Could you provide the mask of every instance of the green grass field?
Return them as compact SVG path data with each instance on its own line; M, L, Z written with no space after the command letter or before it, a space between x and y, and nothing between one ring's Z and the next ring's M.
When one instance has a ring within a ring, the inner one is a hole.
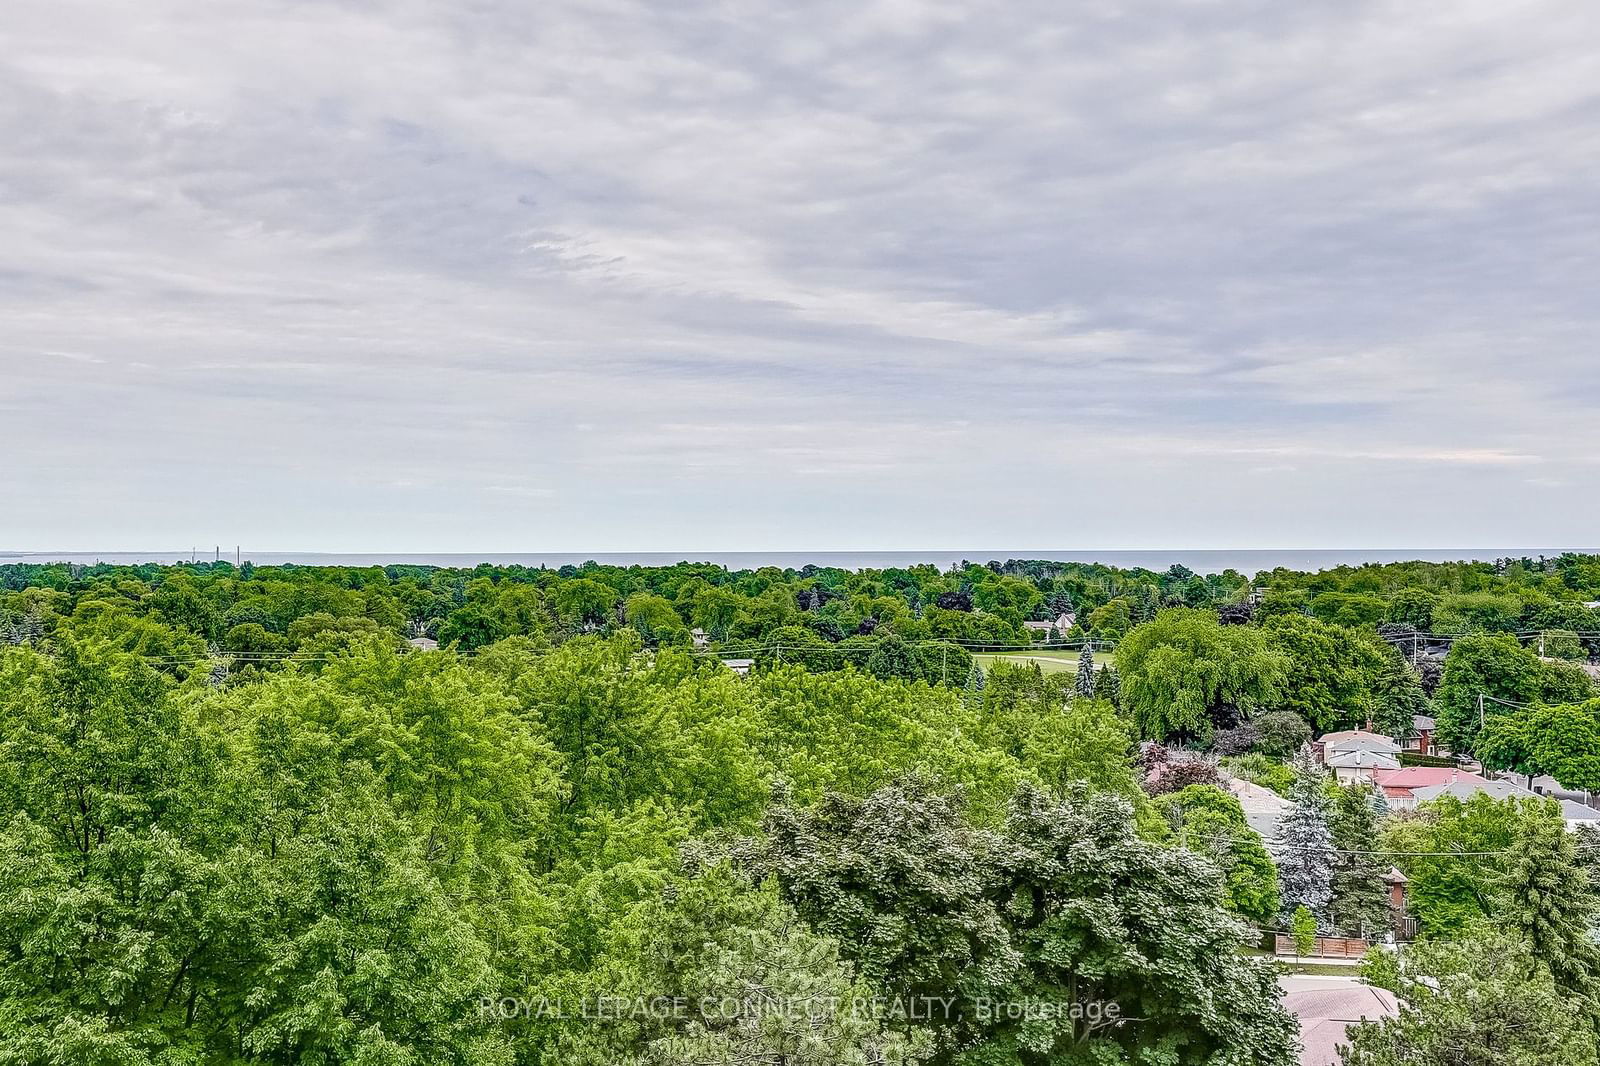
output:
M1030 662L1037 663L1045 673L1067 672L1076 673L1079 653L1073 650L1053 649L1044 649L1035 652L974 653L974 659L982 669L987 670L998 660L1025 663ZM1094 652L1096 667L1105 665L1111 661L1112 653L1107 651Z

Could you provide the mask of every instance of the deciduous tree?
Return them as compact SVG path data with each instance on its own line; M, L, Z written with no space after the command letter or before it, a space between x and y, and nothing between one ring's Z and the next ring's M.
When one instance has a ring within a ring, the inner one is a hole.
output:
M1115 660L1122 679L1124 704L1143 735L1154 739L1198 737L1279 704L1288 676L1288 659L1272 648L1267 635L1250 627L1222 626L1211 611L1184 609L1163 611L1156 619L1133 630L1118 647Z

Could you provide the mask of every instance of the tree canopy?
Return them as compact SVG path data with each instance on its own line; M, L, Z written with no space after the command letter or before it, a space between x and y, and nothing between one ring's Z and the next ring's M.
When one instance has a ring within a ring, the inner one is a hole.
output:
M1288 676L1289 660L1262 632L1245 627L1223 626L1214 613L1187 609L1168 611L1130 633L1118 647L1116 657L1124 703L1143 735L1157 739L1207 736L1214 728L1231 726L1257 712L1278 708Z
M784 1061L985 1066L1086 1062L1140 1066L1292 1061L1292 1031L1267 966L1240 953L1250 919L1359 933L1384 920L1379 855L1403 868L1422 933L1459 953L1419 954L1446 988L1497 996L1519 972L1531 1004L1469 1020L1436 996L1356 1049L1379 1064L1475 1041L1512 1061L1593 1053L1590 1045L1516 1034L1593 1000L1593 847L1575 848L1553 803L1447 799L1389 814L1372 794L1281 763L1317 731L1368 724L1397 737L1430 708L1424 679L1449 644L1434 700L1441 738L1497 767L1553 775L1572 788L1600 784L1600 702L1582 660L1594 652L1600 561L1563 556L1487 564L1406 564L1244 577L1027 560L879 569L668 567L0 566L0 1061L28 1066L184 1066L196 1062L513 1066ZM1220 773L1224 769L1291 794L1271 858ZM946 1004L939 1012L779 1013L773 1003L901 1003L916 998ZM678 1006L594 1017L583 1010L618 999ZM1470 973L1479 940L1498 936L1507 960Z

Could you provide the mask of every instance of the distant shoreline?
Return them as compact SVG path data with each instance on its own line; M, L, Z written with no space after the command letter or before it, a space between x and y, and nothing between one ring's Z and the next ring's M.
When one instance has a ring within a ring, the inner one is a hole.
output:
M1102 564L1118 568L1163 571L1176 564L1205 575L1231 569L1249 575L1278 568L1314 572L1338 567L1401 562L1484 562L1507 557L1554 557L1566 552L1597 553L1599 548L1541 548L1417 549L1206 549L1108 550L985 549L906 551L577 552L393 553L244 551L243 558L259 566L294 564L322 566L426 565L447 568L469 568L481 564L556 568L590 561L617 566L665 566L681 562L706 563L739 570L772 566L797 569L809 565L855 570L934 564L944 570L965 560L977 563L1013 559ZM190 552L153 551L60 552L59 551L0 552L0 565L60 563L133 565L143 563L171 564L190 561ZM213 551L196 552L195 561L210 561ZM232 562L233 550L226 549L220 558Z

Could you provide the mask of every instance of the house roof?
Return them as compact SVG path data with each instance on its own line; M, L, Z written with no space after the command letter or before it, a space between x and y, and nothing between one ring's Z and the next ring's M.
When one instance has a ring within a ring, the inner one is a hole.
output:
M1327 766L1336 768L1353 769L1382 769L1391 770L1400 768L1400 762L1387 752L1361 748L1350 750L1341 750L1329 755L1325 761Z
M1224 779L1228 788L1241 803L1248 826L1268 840L1276 837L1279 823L1289 807L1288 800L1269 789L1230 775L1225 774Z
M1449 783L1453 780L1487 782L1481 776L1452 767L1418 767L1401 767L1396 770L1380 770L1374 772L1374 781L1385 789L1386 794L1392 794L1389 789L1412 790Z
M1586 794L1581 790L1567 788L1555 778L1549 775L1542 775L1533 778L1531 786L1536 792L1559 799L1574 800L1582 801Z
M1563 819L1569 822L1587 822L1600 821L1600 811L1577 802L1563 799L1559 801L1561 805Z
M1240 802L1242 808L1248 813L1280 814L1289 808L1289 801L1277 793L1267 788L1227 774L1225 784Z
M1398 1002L1391 992L1366 985L1342 982L1337 985L1302 987L1300 983L1286 983L1283 1005L1295 1015L1300 1025L1302 1049L1299 1060L1301 1066L1336 1066L1341 1060L1337 1046L1348 1043L1346 1028L1357 1021L1395 1017L1398 1013Z
M1511 782L1500 780L1485 780L1475 775L1462 775L1456 779L1436 785L1414 787L1410 790L1419 803L1425 803L1446 795L1461 799L1468 799L1476 794L1486 794L1497 800L1512 798L1534 798L1536 794Z
M1320 741L1325 753L1361 749L1391 752L1398 752L1400 747L1394 739L1383 735L1361 730L1354 730L1325 734Z
M1365 730L1348 730L1326 733L1320 739L1324 746L1346 741L1358 741L1369 740L1393 743L1393 739L1380 734Z
M1425 731L1430 731L1436 729L1436 722L1433 717L1422 715L1414 715L1412 722L1412 728L1418 732Z
M1391 741L1383 742L1364 740L1339 742L1329 746L1324 746L1324 752L1326 757L1357 751L1375 752L1390 755L1398 755L1401 746Z

